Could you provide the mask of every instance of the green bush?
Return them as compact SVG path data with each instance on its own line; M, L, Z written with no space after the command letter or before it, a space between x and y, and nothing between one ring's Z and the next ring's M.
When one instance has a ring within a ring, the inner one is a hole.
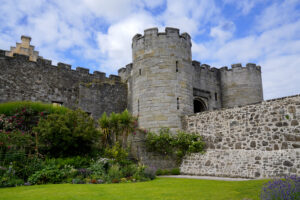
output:
M54 106L51 104L47 104L39 102L22 101L18 101L14 102L0 103L0 114L3 114L7 116L11 116L15 114L17 112L25 108L28 109L32 110L35 113L42 113L40 112L49 113L66 113L69 109L65 107L61 106Z
M66 178L65 175L62 170L60 170L57 166L53 165L46 165L42 170L38 171L37 171L32 175L29 177L28 181L32 184L38 184L55 183L60 183Z
M47 158L45 161L46 164L51 163L53 163L60 168L66 165L73 166L75 168L87 168L89 167L91 162L91 158L89 157L77 156L73 156L75 157L59 158Z
M170 172L171 175L180 175L180 169L178 168L173 168L175 169L171 169Z
M101 178L103 178L107 173L111 165L112 161L110 159L104 158L100 158L93 162L89 168L87 169L91 171L92 175L92 177L96 179Z
M177 157L179 163L182 159L186 154L192 153L203 152L205 144L200 136L192 133L186 133L182 131L178 132L176 135L171 133L169 129L165 128L161 128L158 134L149 132L146 136L146 145L147 151L151 152L155 152L160 154L163 155L174 155L174 153Z
M119 142L123 148L127 148L127 139L129 134L134 134L138 128L137 123L137 119L131 115L128 111L129 110L126 110L121 113L111 113L109 117L105 112L98 120L98 124L100 125L101 130L103 134L102 143L103 141L104 146L111 145L111 146L115 144L119 141Z
M156 171L156 175L159 175L157 176L162 175L180 175L180 169L178 168L174 168L169 170L167 169L159 169Z
M58 114L56 113L48 115L46 119L41 119L37 127L33 128L38 134L40 148L40 152L41 152L50 157L67 157L81 155L86 155L90 154L95 146L100 137L100 135L95 126L94 120L84 112L80 110L74 111L68 111L63 114Z
M24 181L17 176L15 172L15 170L11 162L10 164L7 168L1 167L0 168L1 175L0 178L0 187L12 187L24 184Z
M113 182L113 180L120 180L120 177L121 179L123 175L122 174L121 169L120 171L120 166L117 164L115 164L111 166L108 171L108 177L111 182Z
M108 158L113 159L118 163L122 163L127 164L128 158L128 152L119 145L119 143L116 143L113 147L109 148L109 147L105 149L104 153L104 157Z

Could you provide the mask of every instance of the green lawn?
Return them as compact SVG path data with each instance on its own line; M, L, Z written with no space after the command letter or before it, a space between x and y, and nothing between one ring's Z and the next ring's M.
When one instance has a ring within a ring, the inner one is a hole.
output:
M188 200L199 199L204 200L208 199L217 200L240 200L245 199L258 200L262 185L268 180L262 180L240 181L235 182L227 181L202 180L188 179L163 178L158 178L153 181L137 183L109 184L97 185L86 184L84 185L60 184L52 185L26 186L11 188L4 188L0 189L0 200L16 200L20 199L25 200L44 200L48 199L59 200L101 200L105 199L116 200L148 200L152 199L173 200Z

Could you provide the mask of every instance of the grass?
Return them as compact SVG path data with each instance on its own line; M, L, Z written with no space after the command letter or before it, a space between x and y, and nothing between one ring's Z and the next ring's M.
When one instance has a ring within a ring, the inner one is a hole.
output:
M14 102L0 103L0 114L4 114L8 116L12 115L17 111L15 110L19 110L25 107L28 108L30 108L35 111L40 112L45 112L45 111L49 113L66 113L69 109L65 107L61 106L54 106L51 104L47 104L39 102L22 101L18 101Z
M267 180L235 181L237 182L229 181L201 180L191 179L162 178L158 178L153 181L137 183L109 184L97 185L88 184L84 185L60 184L54 185L24 186L13 188L4 188L0 189L0 199L3 200L19 199L26 200L47 200L51 199L60 200L102 200L106 199L113 200L159 200L211 200L241 200L245 199L258 200L262 186Z

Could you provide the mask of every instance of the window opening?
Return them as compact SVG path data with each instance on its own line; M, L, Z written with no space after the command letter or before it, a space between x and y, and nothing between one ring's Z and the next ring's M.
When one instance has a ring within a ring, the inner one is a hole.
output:
M56 101L52 101L52 105L55 106L62 106L63 104L63 102Z
M197 113L202 112L207 110L205 103L201 100L199 99L194 99L194 113Z

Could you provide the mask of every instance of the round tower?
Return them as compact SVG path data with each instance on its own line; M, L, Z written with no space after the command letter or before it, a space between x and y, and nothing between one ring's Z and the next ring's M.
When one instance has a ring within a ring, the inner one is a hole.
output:
M144 36L138 34L133 37L132 46L133 65L131 73L132 101L132 114L139 117L139 127L156 131L162 127L168 127L173 131L181 128L181 115L193 113L192 75L191 52L191 38L187 33L179 34L179 29L171 28L166 28L164 33L159 33L157 28L152 28L144 31Z
M221 80L222 102L222 106L226 108L227 107L241 106L244 105L257 103L263 101L263 94L261 72L261 67L251 63L248 63L245 68L240 64L233 64L231 69L227 69L227 66L220 69Z

